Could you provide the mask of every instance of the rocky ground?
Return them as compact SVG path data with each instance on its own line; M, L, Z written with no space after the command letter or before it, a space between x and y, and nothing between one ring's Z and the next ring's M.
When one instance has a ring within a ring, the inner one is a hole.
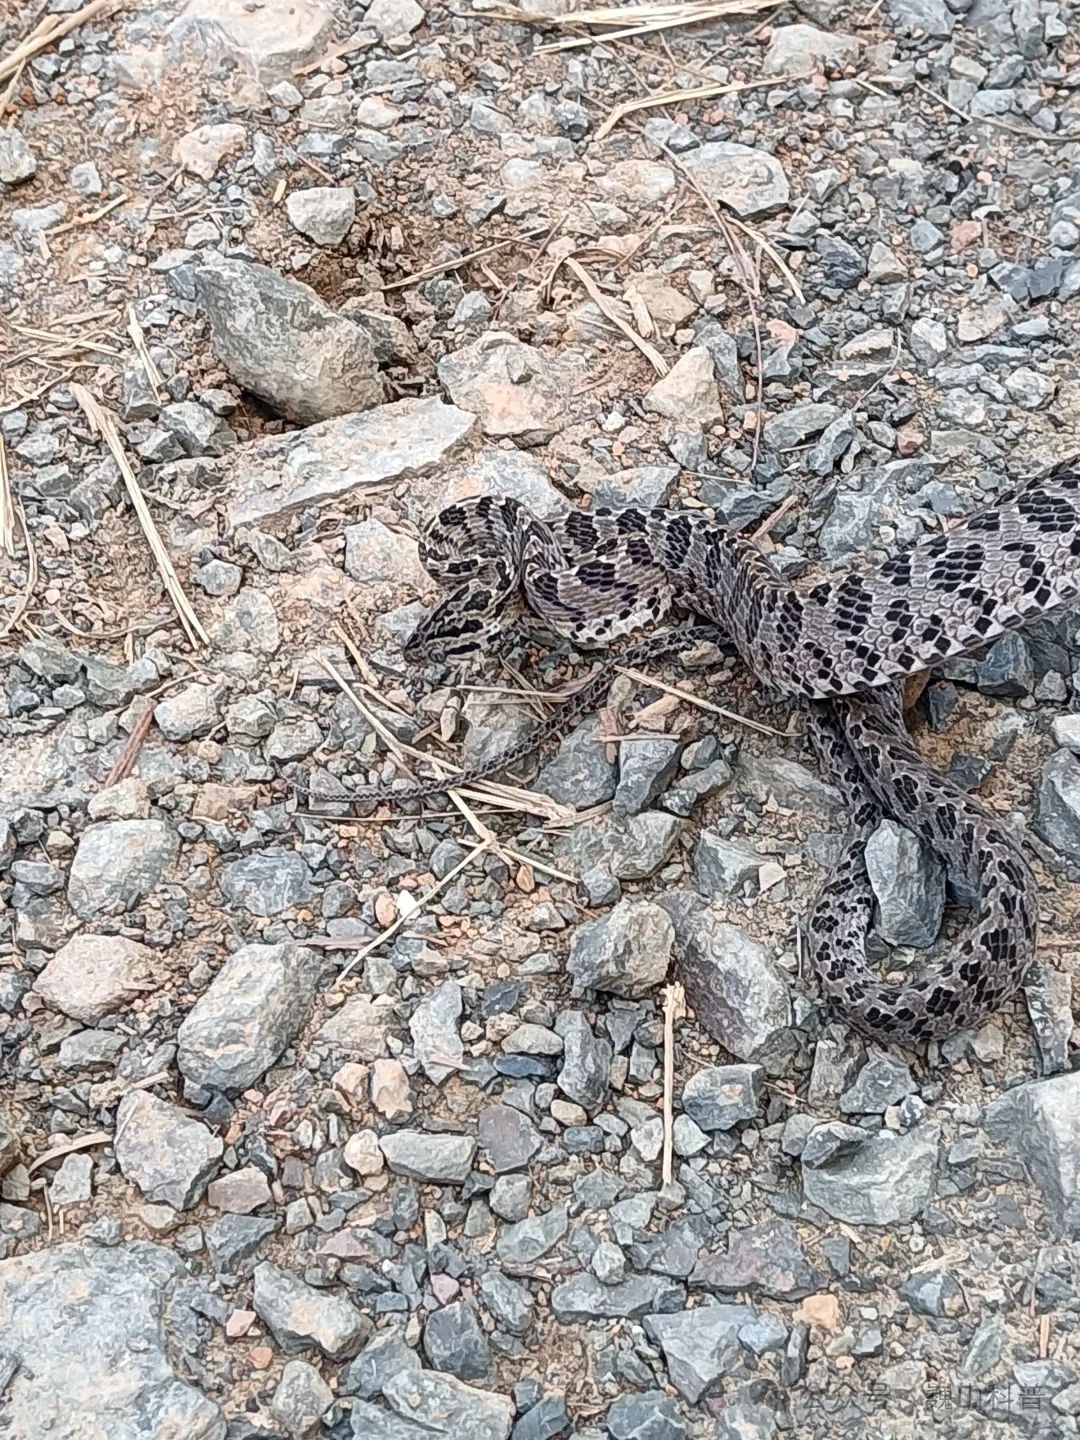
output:
M587 665L564 646L527 646L467 673L410 670L400 645L435 590L417 561L417 527L450 496L513 492L543 514L607 503L692 504L758 536L784 573L845 567L931 532L1041 465L1080 450L1080 49L1074 11L1046 0L809 1L616 38L479 5L219 3L13 4L0 16L1 430L12 504L0 529L0 888L0 1433L23 1440L334 1436L334 1440L735 1440L1076 1435L1080 1429L1080 1076L1074 1070L1072 974L1080 938L1080 635L1075 616L1049 621L934 676L911 719L922 748L1026 836L1044 892L1041 963L1024 996L981 1029L918 1053L867 1046L825 1011L800 973L797 926L845 823L802 738L799 717L708 647L613 684L609 703L515 777L527 791L353 815L348 785L407 777L418 749L451 764L485 758L553 712L550 693ZM891 964L917 963L937 939L948 891L939 864L890 821L867 847ZM672 1179L664 1183L664 1073L673 1072ZM138 496L176 569L165 575L132 502Z

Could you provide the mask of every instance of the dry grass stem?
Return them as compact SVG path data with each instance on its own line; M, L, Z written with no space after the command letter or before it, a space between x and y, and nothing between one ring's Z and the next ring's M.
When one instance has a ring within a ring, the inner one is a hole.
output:
M144 333L138 320L133 305L129 305L127 330L138 355L148 382L156 400L160 403L165 397L164 378L149 352Z
M92 431L103 439L121 473L130 499L149 545L170 600L193 649L209 645L209 639L188 599L150 512L128 459L113 415L81 384L71 383L71 392L86 416Z
M495 242L447 261L427 266L403 278L387 282L381 287L384 292L407 287L459 268L515 245L531 243L547 235L547 227L546 229L529 232L520 237L515 237ZM346 282L347 286L352 282Z
M0 549L12 559L15 554L15 504L10 482L5 442L0 435Z
M626 117L642 110L690 102L753 89L770 87L780 83L779 79L754 82L704 84L698 87L671 90L624 102L612 109L597 131L595 137L597 141L602 140Z
M349 963L334 979L334 984L340 983L365 959L417 914L451 883L461 872L490 848L486 840L477 845L450 871L424 893L407 913L399 913L398 917L387 929L357 952ZM335 949L334 937L316 937L314 941L308 940L305 944L316 944L322 948Z
M666 376L670 368L662 355L621 317L574 256L566 256L561 262L579 281L591 299L606 317L646 358L660 378Z
M93 0L79 10L63 18L57 15L46 16L31 35L11 52L0 60L0 82L7 80L21 70L31 59L75 29L106 11L111 12L119 7L125 0Z
M95 223L124 203L130 198L126 190L89 214L68 221L43 232L47 240Z
M685 1014L684 992L681 984L675 983L664 988L663 1030L663 1128L662 1183L666 1186L672 1182L673 1154L674 1035L674 1023Z
M321 660L322 667L366 722L384 742L410 778L416 779L415 771L408 760L430 761L444 768L449 768L439 759L415 748L399 739L361 700L346 678L339 672L330 659L324 656Z
M763 734L784 738L790 738L789 734L759 722L755 721L707 701L691 693L669 684L638 670L615 665L616 672L646 685L663 690L695 707L717 715L741 726Z
M582 36L551 42L538 48L538 53L557 51L643 34L648 34L730 17L744 17L776 8L782 0L681 0L681 3L604 6L578 10L559 16L510 7L496 12L482 12L485 18L496 18L519 24L531 24L565 30L575 30L583 26L594 26L607 33L596 36Z

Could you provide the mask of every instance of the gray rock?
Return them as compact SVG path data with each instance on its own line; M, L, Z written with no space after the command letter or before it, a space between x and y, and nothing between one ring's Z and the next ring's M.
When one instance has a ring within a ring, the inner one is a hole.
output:
M751 1306L718 1303L703 1305L676 1313L646 1315L643 1328L651 1341L660 1346L671 1382L686 1401L695 1404L712 1391L723 1377L734 1369L738 1358L739 1330L758 1319Z
M983 1124L992 1138L1011 1147L1024 1162L1043 1195L1053 1223L1059 1234L1080 1235L1080 1108L1080 1075L1074 1072L1015 1087L986 1108Z
M575 728L560 744L552 760L542 767L534 783L534 788L560 803L583 809L611 800L617 790L618 766L607 758L607 746L596 738L600 731L596 718L590 718Z
M474 417L433 397L398 401L360 414L348 414L299 431L237 447L220 463L222 483L229 500L228 519L230 529L259 524L293 510L359 491L386 480L408 480L431 473L459 448L474 427Z
M726 896L740 890L747 882L757 888L757 881L763 858L752 846L727 839L714 831L702 831L694 853L694 878L699 891L710 896Z
M1066 750L1058 750L1044 762L1040 779L1034 825L1037 834L1067 860L1080 861L1080 758Z
M278 1230L278 1221L271 1217L229 1214L207 1226L204 1232L207 1250L215 1271L236 1274L244 1261L256 1254L263 1241Z
M292 850L277 845L233 861L224 867L219 882L222 894L228 903L258 916L276 916L297 906L309 903L312 897L311 874L302 856Z
M601 1108L607 1097L610 1085L612 1048L609 1042L596 1036L585 1015L579 1011L564 1011L558 1017L555 1028L563 1040L563 1063L557 1078L558 1086L568 1098L580 1105L591 1115Z
M680 819L660 811L647 811L621 822L611 817L602 817L594 824L577 826L556 841L553 848L557 857L569 859L580 873L600 865L619 880L640 880L649 878L671 855L683 827Z
M822 1277L811 1264L797 1231L789 1220L773 1219L760 1224L729 1232L727 1254L706 1250L699 1258L690 1276L692 1286L729 1293L745 1292L782 1300L800 1299L814 1291L822 1282Z
M932 1197L939 1133L937 1125L925 1124L903 1135L884 1130L870 1137L857 1152L822 1170L803 1169L803 1186L806 1199L834 1218L853 1224L878 1225L907 1224L924 1209Z
M682 1105L684 1112L704 1131L729 1130L741 1121L754 1118L757 1114L760 1091L764 1078L764 1068L757 1065L706 1066L693 1073L683 1088Z
M882 820L866 842L865 861L870 882L878 903L877 927L886 944L927 948L935 942L939 934L945 899L945 880L943 868L930 848L908 829L887 818Z
M841 1111L851 1114L881 1114L890 1106L896 1104L916 1091L916 1083L907 1064L879 1051L871 1055L859 1072L853 1084L842 1093L839 1104Z
M422 1347L433 1369L452 1374L463 1380L483 1379L490 1373L492 1362L491 1350L474 1306L467 1301L457 1300L432 1312L424 1326Z
M499 1218L511 1222L516 1222L527 1218L531 1198L532 1184L528 1175L511 1174L499 1176L488 1195L488 1202L491 1209Z
M766 420L763 429L763 437L767 445L774 450L784 451L796 448L819 435L844 414L839 406L829 403L803 402Z
M800 23L775 27L763 63L763 71L767 74L786 75L796 78L808 78L821 69L829 73L840 71L857 60L860 47L859 41L851 35L821 30L811 25Z
M694 346L681 355L669 372L654 383L640 402L646 411L667 417L684 429L693 430L706 427L721 419L723 411L711 353L705 346Z
M296 1036L310 1014L321 968L317 953L291 943L270 946L249 944L233 954L178 1028L178 1065L187 1079L200 1086L233 1096L257 1082Z
M113 936L76 935L51 957L32 986L46 1002L73 1018L89 1024L118 1009L124 1008L140 995L152 992L160 983L160 963L154 951L131 940Z
M110 915L119 915L133 908L153 891L179 851L179 840L175 832L161 820L146 819L102 822L89 825L82 833L69 875L68 901L77 916L84 920Z
M542 445L554 437L566 422L567 390L573 382L566 364L506 333L492 329L471 344L444 356L438 365L438 378L455 404L478 416L484 433L492 438L511 438L520 446Z
M558 1205L541 1214L529 1217L504 1229L496 1241L496 1254L505 1265L521 1270L527 1270L554 1248L567 1232L568 1218L566 1205Z
M725 760L719 759L698 770L691 771L682 776L663 798L662 803L664 808L681 817L689 817L698 803L717 794L729 784L732 778L731 768Z
M271 1413L282 1426L290 1437L303 1437L311 1434L319 1425L322 1417L334 1402L334 1394L315 1367L303 1360L293 1360L286 1363L270 1406Z
M417 1130L399 1130L380 1137L380 1146L392 1173L429 1183L462 1184L468 1176L477 1142L468 1135L435 1134Z
M790 192L787 178L780 161L766 152L733 142L712 141L687 152L681 161L708 198L729 207L743 220L775 212L788 204Z
M89 1154L72 1153L65 1157L49 1185L49 1197L53 1210L57 1211L69 1205L85 1203L91 1199L93 1160Z
M943 0L887 0L886 8L894 24L902 33L910 34L916 31L933 38L944 38L950 36L955 20Z
M624 740L619 748L619 779L612 803L613 814L620 820L641 813L665 791L678 770L678 765L684 746L682 741L674 739Z
M273 1333L276 1342L286 1354L294 1355L316 1347L331 1359L344 1359L354 1354L371 1333L373 1323L349 1302L330 1292L313 1288L292 1273L264 1260L255 1267L252 1307Z
M174 1373L170 1359L175 1333L166 1328L194 1326L195 1319L186 1302L187 1271L179 1257L156 1245L138 1241L110 1248L79 1241L0 1261L0 1328L4 1351L18 1366L13 1380L0 1387L3 1428L7 1440L36 1440L47 1435L73 1440L172 1440L224 1440L227 1423L219 1407Z
M458 1026L462 1012L462 991L456 981L446 980L426 996L417 1007L409 1022L416 1055L428 1078L436 1085L440 1085L451 1075L460 1070L463 1061L464 1049Z
M723 922L701 897L677 891L660 899L676 929L676 971L685 988L688 1001L710 1035L741 1060L777 1067L791 1051L792 1012L787 985L768 949L736 926Z
M480 1297L499 1327L513 1335L524 1336L531 1327L535 1308L533 1297L525 1285L506 1276L496 1269L488 1269L481 1275L479 1285Z
M185 401L166 406L161 413L162 425L179 443L184 454L190 456L220 456L230 446L236 443L237 436L221 417L194 401Z
M563 1324L600 1319L635 1319L651 1312L668 1312L680 1310L685 1302L685 1291L681 1285L659 1276L633 1275L618 1285L605 1285L592 1275L578 1274L556 1285L551 1294L551 1309L556 1319Z
M587 990L600 990L627 998L640 998L665 980L675 936L671 921L661 908L646 900L624 899L606 916L578 927L573 936L566 968L574 983L573 994L577 996Z
M148 1201L170 1204L175 1210L185 1210L198 1203L224 1151L224 1143L205 1126L174 1106L147 1091L134 1091L124 1097L117 1110L117 1133L114 1146L118 1163L124 1176L134 1181Z
M948 349L948 337L944 326L940 321L926 317L922 317L912 323L909 338L909 342L913 355L926 367L932 367L943 359Z
M399 1330L383 1329L376 1332L347 1368L341 1378L339 1388L343 1394L356 1395L365 1400L375 1398L382 1394L383 1384L391 1377L399 1372L416 1373L422 1368L419 1356L403 1339Z
M827 233L818 236L816 247L824 265L825 279L827 284L841 290L853 289L867 273L867 262L859 251L846 240L837 235Z
M311 288L266 267L237 259L220 259L195 271L195 298L210 320L213 353L235 381L288 419L303 425L380 406L385 394L370 340L363 330L325 305Z
M808 1169L820 1169L856 1153L870 1137L870 1132L854 1125L837 1121L830 1121L813 1127L805 1138L799 1153L803 1166Z
M962 1289L955 1279L947 1270L926 1270L911 1276L900 1287L899 1294L917 1313L939 1317L955 1317L963 1313L967 1308Z
M615 1440L686 1440L686 1426L673 1399L659 1391L649 1391L642 1394L629 1393L619 1396L611 1405L605 1419L606 1427Z
M776 1413L761 1401L761 1388L754 1382L748 1382L726 1398L723 1412L718 1420L714 1440L774 1440L780 1429L780 1421Z
M353 1433L357 1440L450 1440L508 1440L514 1416L513 1402L507 1397L471 1386L451 1376L429 1370L411 1371L401 1370L389 1377L383 1385L383 1396L390 1408L390 1415L364 1401L355 1402L352 1414Z
M483 1107L478 1118L478 1138L480 1147L497 1176L524 1167L540 1148L543 1142L539 1131L528 1117L511 1105L494 1104Z
M15 186L33 177L37 169L36 159L25 137L19 129L11 127L0 130L0 183L11 186Z
M351 187L316 186L290 193L286 199L286 210L290 223L300 232L321 246L332 248L340 244L346 237L356 218L356 195Z

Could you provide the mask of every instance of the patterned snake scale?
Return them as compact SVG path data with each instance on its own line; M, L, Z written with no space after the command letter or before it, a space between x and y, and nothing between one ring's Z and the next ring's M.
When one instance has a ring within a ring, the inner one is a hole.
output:
M851 808L852 830L806 926L809 960L826 997L854 1027L886 1042L914 1043L978 1025L1020 986L1035 954L1039 898L1035 878L1016 841L998 818L926 764L905 730L898 681L987 644L1080 595L1080 467L1072 459L1011 492L943 534L920 543L874 568L800 587L778 577L754 543L695 512L633 509L569 514L555 521L541 522L511 497L486 497L453 505L439 514L423 536L420 559L450 594L418 627L405 648L409 659L458 657L484 646L521 609L579 646L598 645L660 619L676 604L708 620L768 688L811 702L809 732L820 759ZM947 866L955 891L972 910L972 924L939 964L901 983L882 980L867 960L865 944L875 905L863 857L864 842L883 814L891 815L928 843ZM478 770L408 788L357 792L356 798L405 801L484 777L532 750L546 734L567 724L565 708L559 720ZM682 646L708 632L675 630L637 648L633 660ZM595 700L611 677L601 673L575 697L574 711Z

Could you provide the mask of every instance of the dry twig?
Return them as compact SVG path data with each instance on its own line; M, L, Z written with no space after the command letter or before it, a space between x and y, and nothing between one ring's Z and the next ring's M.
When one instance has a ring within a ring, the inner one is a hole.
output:
M564 257L560 263L570 270L582 285L589 297L605 316L646 358L660 377L666 376L670 368L662 355L623 319L577 260L569 255Z
M46 16L28 38L0 61L0 83L17 74L29 61L73 30L104 12L118 8L126 0L91 0L91 2L72 14L62 18L57 15Z
M666 1186L672 1182L673 1148L674 1035L674 1022L685 1015L684 991L681 984L673 983L664 988L663 1031L663 1138L662 1183Z
M0 547L6 555L13 558L15 554L15 540L14 521L15 509L8 468L5 442L0 434Z
M166 590L192 647L208 646L209 639L188 599L141 492L133 470L128 460L112 413L99 403L92 393L80 384L72 383L70 390L86 416L92 431L103 439L121 473L130 499L150 547Z

